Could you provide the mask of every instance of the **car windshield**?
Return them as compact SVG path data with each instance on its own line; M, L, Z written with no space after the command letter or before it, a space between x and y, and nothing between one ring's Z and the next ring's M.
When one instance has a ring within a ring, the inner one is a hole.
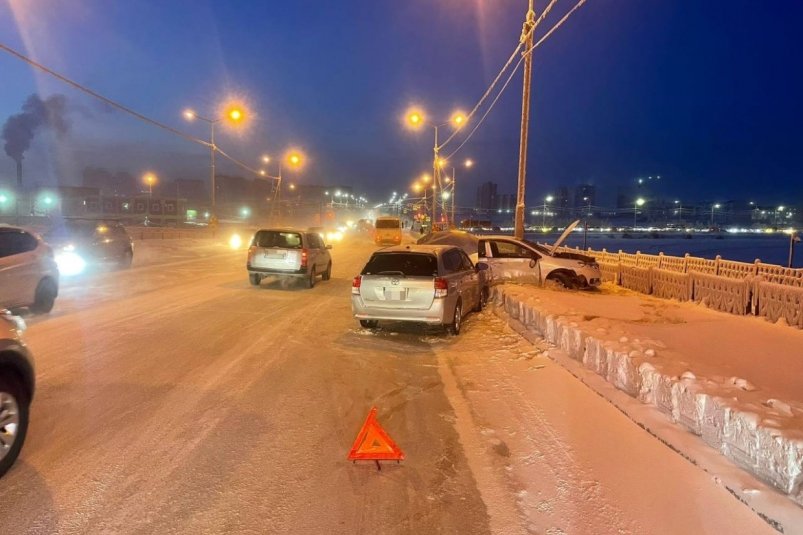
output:
M302 248L302 239L300 234L296 232L276 231L264 231L258 231L254 238L253 243L256 247L275 248L287 248L298 249Z
M528 240L524 239L525 240L520 240L524 243L537 250L538 251L548 255L549 253L550 255L550 250L546 247L539 244L533 241Z
M387 253L377 253L373 255L362 271L362 275L397 274L407 276L432 276L437 275L438 268L437 259L434 255L426 253L408 253L404 252L398 253L391 252Z
M392 229L399 228L400 224L398 219L381 219L376 221L375 227L378 229Z

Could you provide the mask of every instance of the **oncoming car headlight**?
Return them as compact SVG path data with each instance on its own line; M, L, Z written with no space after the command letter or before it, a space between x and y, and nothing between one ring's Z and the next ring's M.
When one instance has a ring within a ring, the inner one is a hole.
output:
M340 241L342 240L343 236L342 232L338 231L333 231L335 232L328 232L326 236L326 240L331 242Z
M54 256L60 275L67 276L73 276L82 273L86 268L86 261L78 254L74 252L74 246L67 246Z
M230 237L229 241L229 245L231 249L235 250L239 249L242 245L242 240L238 233L237 235L236 233Z

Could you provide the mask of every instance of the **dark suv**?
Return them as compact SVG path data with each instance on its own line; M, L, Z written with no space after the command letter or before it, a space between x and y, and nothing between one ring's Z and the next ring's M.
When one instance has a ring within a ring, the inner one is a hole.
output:
M53 248L56 252L56 260L63 275L79 274L88 266L103 264L110 264L124 268L130 267L133 260L133 242L125 229L119 222L110 221L83 219L66 219L46 233L45 239Z
M29 416L29 407L34 393L35 383L33 363L30 355L19 336L24 326L23 320L10 316L6 311L0 311L0 476L6 473L13 464L19 454L24 442L28 426Z

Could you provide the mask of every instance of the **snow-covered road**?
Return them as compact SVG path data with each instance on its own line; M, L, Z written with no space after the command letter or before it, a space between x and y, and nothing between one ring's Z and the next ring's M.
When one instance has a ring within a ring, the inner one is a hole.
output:
M508 328L491 312L470 316L460 337L447 337L437 330L407 325L375 333L362 329L350 316L349 286L373 247L357 240L334 247L334 277L311 290L265 281L260 289L250 288L244 269L244 253L206 244L139 243L134 270L104 273L67 283L51 316L29 318L28 342L37 359L38 386L29 437L18 464L0 482L0 533L568 533L572 534L671 533L774 533L771 528L704 473L627 419L619 411ZM402 464L352 464L344 458L372 405L377 405L379 421L407 455Z

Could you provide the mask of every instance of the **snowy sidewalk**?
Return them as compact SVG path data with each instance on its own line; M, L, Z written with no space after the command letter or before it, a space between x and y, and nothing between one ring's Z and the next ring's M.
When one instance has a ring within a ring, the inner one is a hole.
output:
M710 310L698 305L654 298L607 284L598 292L572 292L515 285L496 287L494 299L503 314L528 331L535 332L627 394L662 411L674 422L681 425L734 462L775 487L803 507L803 332L768 323L759 318L734 316ZM746 494L738 497L748 502L756 498Z

